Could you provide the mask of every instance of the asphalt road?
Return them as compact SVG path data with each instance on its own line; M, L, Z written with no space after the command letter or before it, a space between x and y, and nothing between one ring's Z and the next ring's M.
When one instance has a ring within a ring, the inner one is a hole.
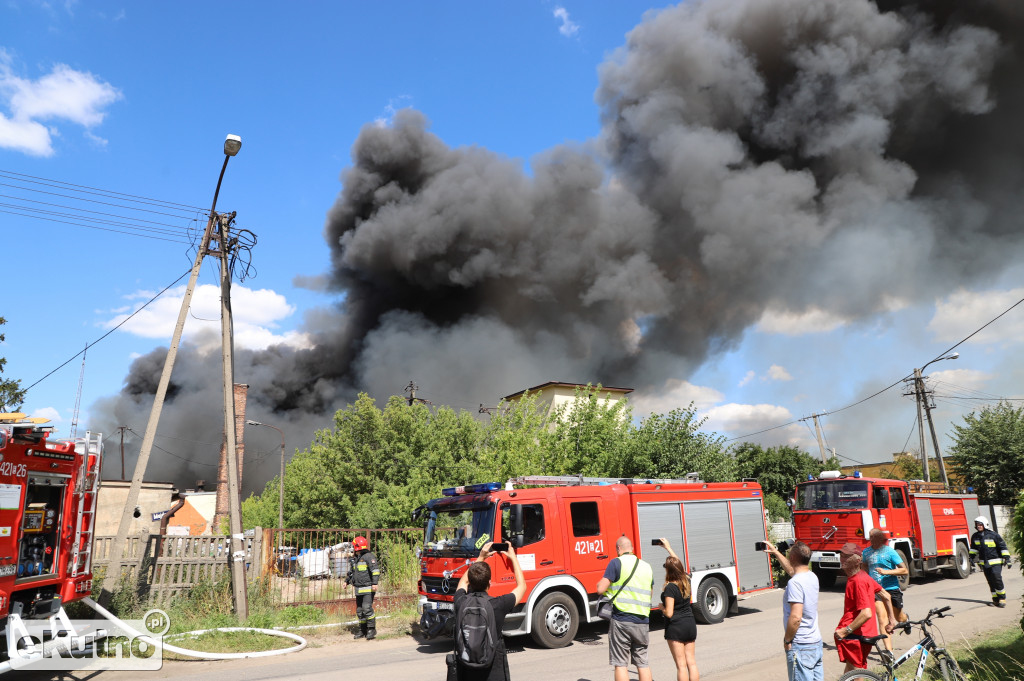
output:
M285 656L222 662L165 662L163 670L152 672L110 672L62 675L38 673L19 674L19 678L35 680L122 681L129 679L169 679L201 681L296 679L314 681L354 678L364 681L386 680L423 681L445 678L444 654L450 651L451 640L439 642L418 641L410 637L369 642L347 640L348 636L320 639L321 646ZM741 600L740 613L717 625L702 625L698 627L697 660L703 678L728 681L761 681L785 678L785 662L781 647L782 633L781 591L776 590ZM980 571L966 580L936 579L915 582L905 595L906 611L913 620L932 608L950 605L952 617L940 620L938 629L947 643L1019 622L1024 578L1016 567L1005 575L1009 606L1000 610L990 605L988 587ZM611 677L607 648L607 625L584 625L572 646L558 650L538 649L528 638L509 639L511 675L516 679L564 681L608 681ZM820 594L819 619L826 642L826 680L838 679L842 667L829 640L842 612L844 579L835 588ZM656 616L651 634L650 662L655 679L674 679L675 668L663 638L660 622ZM898 651L911 647L918 639L899 635L895 643Z

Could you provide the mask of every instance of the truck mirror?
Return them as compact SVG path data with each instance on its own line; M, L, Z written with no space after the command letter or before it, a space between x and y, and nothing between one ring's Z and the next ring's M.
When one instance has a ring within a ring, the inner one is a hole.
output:
M511 537L509 538L514 547L518 549L523 545L524 532L523 525L523 506L520 504L512 504L509 509L509 520Z

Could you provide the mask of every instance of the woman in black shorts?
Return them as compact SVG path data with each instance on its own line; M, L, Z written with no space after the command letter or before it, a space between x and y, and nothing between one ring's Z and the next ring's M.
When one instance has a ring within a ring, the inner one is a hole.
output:
M665 588L661 595L663 613L666 620L665 637L677 668L677 681L699 681L699 673L695 658L696 624L692 613L690 580L680 560L671 547L667 539L661 538L662 545L670 555L666 560L664 566L666 570Z

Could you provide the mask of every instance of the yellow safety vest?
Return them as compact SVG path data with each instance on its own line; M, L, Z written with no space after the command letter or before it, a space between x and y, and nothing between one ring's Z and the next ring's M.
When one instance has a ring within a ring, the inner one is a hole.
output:
M639 559L634 554L624 554L619 556L620 564L620 573L616 582L612 583L605 595L610 598L614 596L613 606L620 612L648 618L650 612L653 587L653 570L649 564ZM632 572L635 563L636 571ZM629 582L622 586L628 578Z

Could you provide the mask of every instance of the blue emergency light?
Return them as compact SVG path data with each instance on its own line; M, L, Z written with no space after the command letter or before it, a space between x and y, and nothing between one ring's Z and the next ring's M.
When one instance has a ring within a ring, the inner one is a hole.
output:
M862 476L861 472L859 470L855 470L857 471L854 471L854 477L857 478L861 478Z
M443 496L456 496L464 494L477 494L497 491L502 488L502 484L498 482L493 482L489 483L483 483L442 489Z

